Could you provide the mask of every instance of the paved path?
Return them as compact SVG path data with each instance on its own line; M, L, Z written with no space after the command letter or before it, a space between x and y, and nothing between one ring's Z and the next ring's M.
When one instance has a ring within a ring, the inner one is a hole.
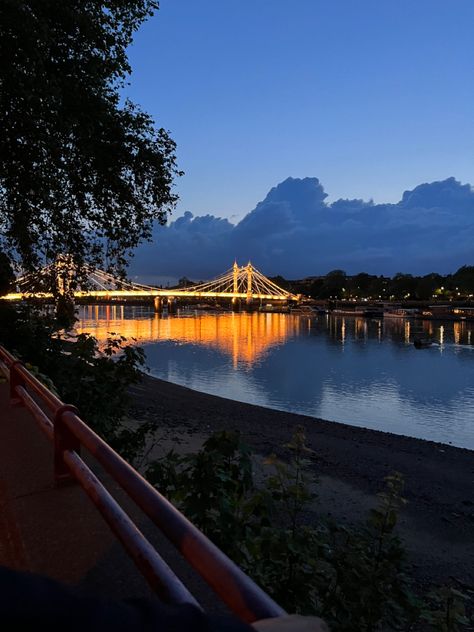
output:
M12 407L9 403L7 382L0 385L0 503L1 511L0 562L11 567L39 572L74 584L84 577L111 545L113 538L105 524L79 486L55 488L53 474L53 447L40 430L30 413L21 407Z
M145 582L94 506L79 486L57 488L53 481L53 446L43 434L28 411L21 407L12 407L9 403L9 384L0 382L0 564L14 568L43 574L103 596L123 598L151 595ZM158 531L134 506L98 467L94 465L94 471L100 474L108 488L206 609L210 611L219 611L223 609L211 592L181 558Z

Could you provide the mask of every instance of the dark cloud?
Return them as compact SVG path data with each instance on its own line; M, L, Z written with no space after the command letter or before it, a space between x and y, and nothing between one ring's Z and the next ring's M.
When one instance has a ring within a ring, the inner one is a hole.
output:
M472 188L469 184L463 185L453 177L443 181L423 184L419 185L412 191L405 191L400 202L400 206L404 208L444 208L450 211L473 211L473 192Z
M344 268L349 273L364 271L380 274L393 274L398 271L421 274L433 271L446 273L464 264L474 264L474 191L469 184L462 184L453 178L420 185L411 191L405 191L398 204L376 204L358 199L340 199L329 205L326 201L327 195L317 178L288 178L270 191L266 197L236 225L213 215L195 217L189 212L165 227L156 227L153 243L140 246L131 268L131 274L152 280L159 277L177 278L184 275L194 279L210 278L229 268L235 258L243 264L249 259L267 275L281 274L293 278L326 273L329 269Z

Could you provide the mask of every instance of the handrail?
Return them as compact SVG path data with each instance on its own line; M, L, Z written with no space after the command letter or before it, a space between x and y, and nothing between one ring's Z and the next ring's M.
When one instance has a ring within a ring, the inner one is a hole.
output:
M10 372L10 395L12 400L25 406L31 413L45 434L55 444L55 473L58 484L72 479L83 487L155 592L166 601L173 603L189 603L201 607L91 470L80 457L80 447L85 448L104 468L136 504L154 523L236 615L249 624L259 619L283 616L285 611L163 496L123 459L80 418L74 407L66 405L29 372L12 354L0 346L0 369L5 366Z

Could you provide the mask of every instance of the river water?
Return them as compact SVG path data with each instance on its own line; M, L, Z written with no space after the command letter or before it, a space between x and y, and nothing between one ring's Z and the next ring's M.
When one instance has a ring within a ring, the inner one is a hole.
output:
M273 408L474 449L474 323L460 322L418 321L405 319L372 319L327 315L308 316L300 314L208 312L184 311L172 316L158 315L146 307L108 306L86 306L80 308L78 330L90 332L103 341L111 331L134 339L145 349L149 374L200 391L232 399ZM412 344L413 336L430 336L440 345L418 351Z

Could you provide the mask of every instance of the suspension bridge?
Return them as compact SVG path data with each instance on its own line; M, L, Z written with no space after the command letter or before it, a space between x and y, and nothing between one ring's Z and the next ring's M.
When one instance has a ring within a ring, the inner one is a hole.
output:
M162 299L171 302L176 299L184 298L193 299L229 299L233 302L240 300L249 304L255 301L275 301L280 303L300 300L300 295L296 295L280 287L256 269L250 262L245 266L239 266L236 261L232 268L214 279L185 287L171 288L161 288L116 278L112 274L86 265L84 281L71 292L75 299L84 299L93 298L101 300L137 298L154 298L156 309L160 308ZM72 268L65 269L64 264L51 263L43 268L36 274L29 274L16 279L16 291L3 296L4 300L41 299L51 299L54 295L51 288L55 287L63 294L74 279L74 272Z

